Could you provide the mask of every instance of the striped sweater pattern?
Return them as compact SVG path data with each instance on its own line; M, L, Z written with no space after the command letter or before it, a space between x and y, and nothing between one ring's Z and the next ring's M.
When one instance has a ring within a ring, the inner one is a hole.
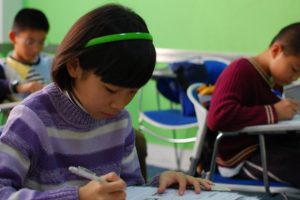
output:
M0 138L0 199L62 199L66 200L71 199L78 199L78 187L87 183L88 181L69 172L68 166L82 166L93 171L99 176L114 171L129 185L139 185L144 183L140 170L137 155L134 144L134 135L129 114L126 110L121 111L118 115L113 118L104 120L96 120L73 103L64 94L54 83L52 83L40 91L30 96L12 110L11 113Z

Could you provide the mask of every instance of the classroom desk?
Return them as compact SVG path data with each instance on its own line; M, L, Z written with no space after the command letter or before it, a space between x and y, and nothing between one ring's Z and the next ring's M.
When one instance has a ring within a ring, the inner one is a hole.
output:
M203 59L201 58L213 57L222 58L226 60L234 60L240 57L245 56L250 56L251 54L232 53L220 52L208 52L193 50L170 49L168 48L156 48L157 58L156 56L156 61L159 63L168 63L181 61L188 60L193 60L195 61Z
M156 193L157 189L158 188L146 186L129 186L126 190L127 196L126 194L126 199L133 200L171 200L169 199L176 200L231 200L282 200L285 198L279 195L272 197L268 196L267 194L261 193L236 192L232 192L210 191L203 191L199 194L195 194L194 190L187 190L183 196L178 196L178 189L167 189L164 193L160 195Z
M214 146L214 148L212 156L212 162L210 167L210 171L209 178L211 180L215 171L216 164L215 162L218 150L218 147L220 142L223 137L245 135L258 135L259 139L259 145L260 149L263 172L267 172L267 165L266 158L267 158L265 146L265 142L264 135L269 134L275 135L276 134L287 134L294 131L300 132L300 116L299 114L294 116L294 118L290 120L280 121L278 123L274 124L259 125L251 126L246 127L240 130L229 132L220 132L217 137ZM269 180L267 174L268 173L263 173L263 178L265 189L267 193L271 193L270 191L269 184Z
M4 110L8 110L13 108L15 106L21 102L11 102L9 103L4 103L0 104L0 111Z
M288 131L300 131L300 114L296 115L295 116L292 120L279 121L279 122L275 124L259 125L246 127L238 131L234 131L236 132L243 133L248 133L249 135L258 133L259 132L261 133L272 132L273 135L275 133L273 132ZM232 132L224 132L224 134L229 134ZM279 133L282 134L284 133Z
M153 79L160 77L176 78L176 74L167 67L164 68L156 69L153 71L152 78L155 78Z

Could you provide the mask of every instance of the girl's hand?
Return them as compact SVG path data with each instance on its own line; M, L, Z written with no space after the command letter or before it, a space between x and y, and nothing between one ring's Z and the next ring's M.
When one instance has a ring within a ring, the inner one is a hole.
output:
M168 187L172 185L173 184L178 184L178 193L179 195L183 195L186 189L186 186L191 185L193 186L194 190L196 193L200 193L201 189L201 187L203 187L208 190L212 189L211 188L211 186L214 183L210 181L205 179L197 178L187 175L186 175L181 172L170 171L166 171L166 172L161 173L159 179L159 186L157 192L159 193L163 193L166 189Z
M112 200L110 199L119 200L124 200L126 199L126 195L125 191L126 187L126 184L116 173L112 172L102 176L106 181L107 179L107 183L102 183L98 181L91 181L85 185L79 188L79 199L82 200L96 200L94 199L101 200Z

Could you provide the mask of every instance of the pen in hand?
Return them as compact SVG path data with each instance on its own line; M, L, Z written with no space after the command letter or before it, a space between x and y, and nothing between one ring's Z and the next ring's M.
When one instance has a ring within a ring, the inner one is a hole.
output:
M78 167L71 166L67 169L69 169L69 171L76 175L90 180L94 180L98 181L102 183L106 183L106 181L103 177L95 175L97 174L83 167L78 166Z

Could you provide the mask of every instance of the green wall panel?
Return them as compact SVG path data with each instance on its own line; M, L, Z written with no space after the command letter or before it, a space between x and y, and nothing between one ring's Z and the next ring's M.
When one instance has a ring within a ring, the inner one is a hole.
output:
M23 4L27 7L34 7L42 9L47 15L51 23L51 29L49 35L51 41L57 43L61 40L64 34L70 27L82 14L95 7L110 2L116 2L130 7L144 17L155 39L156 47L200 50L208 51L243 52L248 52L250 53L260 51L266 47L273 36L280 28L292 22L300 21L299 9L300 7L300 1L296 0L218 0L150 0L121 0L117 1L99 0L25 0Z

